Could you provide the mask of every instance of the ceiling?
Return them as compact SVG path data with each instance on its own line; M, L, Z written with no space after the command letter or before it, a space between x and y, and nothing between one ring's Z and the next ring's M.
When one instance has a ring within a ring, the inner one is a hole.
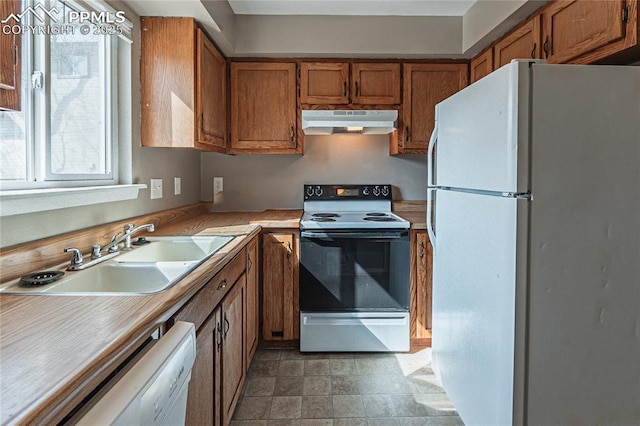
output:
M371 16L463 16L476 1L454 0L445 1L439 0L294 0L281 0L277 1L267 0L229 0L230 7L236 15L310 15Z
M123 4L140 16L189 16L195 18L227 57L275 57L422 58L470 58L546 2L542 0L182 0L178 1L160 0L110 0L114 5Z

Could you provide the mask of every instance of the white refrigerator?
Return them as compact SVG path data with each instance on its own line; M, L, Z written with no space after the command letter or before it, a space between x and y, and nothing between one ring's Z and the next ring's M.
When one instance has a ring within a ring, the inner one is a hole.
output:
M428 159L428 229L434 248L433 281L433 368L466 425L591 425L640 425L640 67L552 65L539 61L514 61L436 105L436 127L430 143Z

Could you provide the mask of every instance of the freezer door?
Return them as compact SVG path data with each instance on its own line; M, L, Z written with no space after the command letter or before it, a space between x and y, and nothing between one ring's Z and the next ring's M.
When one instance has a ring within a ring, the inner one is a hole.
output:
M514 380L516 373L516 346L520 341L520 336L516 336L516 314L518 281L517 254L518 239L526 238L526 229L518 226L518 208L527 208L528 201L502 197L438 190L436 194L436 245L433 270L433 353L436 369L445 389L466 425L511 425L514 414L514 398L519 398L519 391L514 391Z
M529 78L530 74L529 61L508 63L484 78L438 104L436 108L436 115L438 132L435 154L435 185L448 187L503 192L528 192Z

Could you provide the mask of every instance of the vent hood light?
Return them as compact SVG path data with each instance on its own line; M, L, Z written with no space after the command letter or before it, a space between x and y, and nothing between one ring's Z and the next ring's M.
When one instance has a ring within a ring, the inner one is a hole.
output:
M369 134L388 134L396 130L396 122L398 114L397 110L302 110L302 129L306 135L328 135L342 133Z

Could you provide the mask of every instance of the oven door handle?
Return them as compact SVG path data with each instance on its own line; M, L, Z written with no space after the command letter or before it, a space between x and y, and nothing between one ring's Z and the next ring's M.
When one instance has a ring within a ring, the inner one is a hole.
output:
M301 231L301 237L303 238L323 240L348 239L374 239L383 240L400 239L406 237L409 231L403 230L402 231L370 232L317 232Z

